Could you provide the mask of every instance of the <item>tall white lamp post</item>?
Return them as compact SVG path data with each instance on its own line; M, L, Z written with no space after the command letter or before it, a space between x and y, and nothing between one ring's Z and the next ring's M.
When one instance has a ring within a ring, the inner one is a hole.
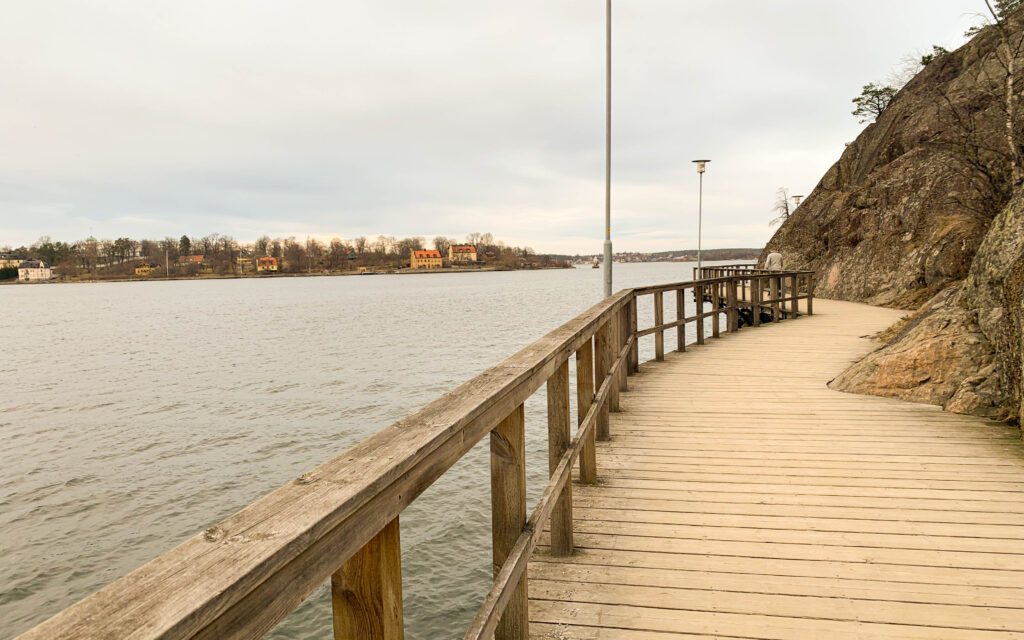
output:
M610 207L611 140L611 102L612 94L611 75L612 67L611 38L612 34L611 25L612 12L611 0L606 0L606 158L605 215L604 266L603 274L604 282L604 294L606 298L612 296L612 245L610 231L611 220Z
M702 192L703 174L705 173L706 165L711 160L705 159L691 161L697 165L697 171L699 175L699 189L698 212L698 277L703 279L702 266Z

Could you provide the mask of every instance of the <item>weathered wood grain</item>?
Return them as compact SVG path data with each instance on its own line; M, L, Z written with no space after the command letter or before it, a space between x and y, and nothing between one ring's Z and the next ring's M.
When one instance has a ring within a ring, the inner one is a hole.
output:
M664 361L664 337L663 296L663 291L656 291L653 295L654 312L655 344L655 361Z
M402 640L404 636L404 625L402 612L402 581L399 519L397 517L331 576L334 640L350 640L358 638L369 640Z
M567 361L547 382L548 438L549 466L549 474L553 475L570 444L569 370ZM551 550L553 555L571 555L573 544L572 483L566 482L562 488L551 516Z
M524 530L527 519L526 494L525 427L524 407L520 405L490 433L491 485L491 514L493 569L495 576L499 574ZM495 630L495 640L521 640L528 637L527 611L528 601L526 574L519 578Z
M588 340L576 353L577 408L578 412L578 432L593 403L594 389L593 342ZM583 448L580 458L580 480L586 484L595 484L597 480L596 445L595 430L591 428L583 443Z

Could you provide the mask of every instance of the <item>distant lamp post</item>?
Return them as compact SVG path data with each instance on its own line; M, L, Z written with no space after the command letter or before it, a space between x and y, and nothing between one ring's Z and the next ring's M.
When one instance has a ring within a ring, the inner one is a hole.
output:
M697 171L699 175L699 189L698 212L698 276L703 279L702 268L702 193L703 175L706 169L706 164L711 161L707 159L691 161L697 165Z
M799 206L801 201L804 197L803 195L793 195L792 198L795 204L794 208L795 208Z

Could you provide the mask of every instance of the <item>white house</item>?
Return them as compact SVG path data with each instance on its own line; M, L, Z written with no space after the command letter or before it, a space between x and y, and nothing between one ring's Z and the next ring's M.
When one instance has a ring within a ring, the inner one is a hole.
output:
M29 260L21 263L18 268L18 277L19 281L46 281L52 278L52 268L43 261L35 260Z
M449 245L449 261L454 263L459 262L464 262L475 263L477 260L477 251L475 246L469 245Z

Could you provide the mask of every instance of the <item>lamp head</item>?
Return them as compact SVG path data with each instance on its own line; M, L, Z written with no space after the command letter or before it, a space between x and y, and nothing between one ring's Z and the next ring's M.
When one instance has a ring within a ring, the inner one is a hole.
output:
M799 205L801 201L804 197L803 195L796 195L792 196L793 201L794 199L795 206L799 206Z
M692 160L693 163L697 164L697 172L701 174L705 172L705 165L711 161L706 159L702 159L700 160Z

